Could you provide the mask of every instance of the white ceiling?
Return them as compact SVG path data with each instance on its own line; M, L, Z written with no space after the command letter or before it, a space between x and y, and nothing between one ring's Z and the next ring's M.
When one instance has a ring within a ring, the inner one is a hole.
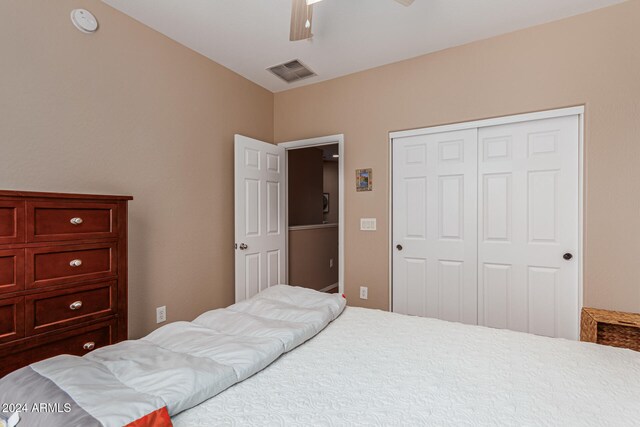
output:
M412 6L406 8L392 0L325 0L315 5L313 26L314 38L310 41L289 42L289 31L291 0L102 0L108 4L188 47L225 66L252 81L274 92L330 79L363 70L574 15L618 3L624 0L416 0ZM298 58L319 75L293 84L287 84L268 72L265 68Z

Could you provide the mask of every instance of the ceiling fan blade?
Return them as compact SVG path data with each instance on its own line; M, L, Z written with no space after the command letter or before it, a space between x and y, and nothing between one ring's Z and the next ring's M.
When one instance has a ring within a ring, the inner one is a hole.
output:
M290 35L290 41L304 40L312 37L311 27L313 11L312 5L307 5L306 0L292 0Z
M415 1L413 0L394 0L397 2L405 6L409 6Z

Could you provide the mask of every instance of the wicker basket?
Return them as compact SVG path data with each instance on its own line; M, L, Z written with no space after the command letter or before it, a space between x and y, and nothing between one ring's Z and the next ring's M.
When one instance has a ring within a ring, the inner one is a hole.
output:
M640 351L640 314L628 313L588 308L583 308L581 319L581 341L592 342L600 344L631 349L636 351Z

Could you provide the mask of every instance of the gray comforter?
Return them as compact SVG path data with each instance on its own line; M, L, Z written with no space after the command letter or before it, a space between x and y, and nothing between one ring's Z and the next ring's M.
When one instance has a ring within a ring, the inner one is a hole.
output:
M0 379L0 415L7 418L15 412L20 412L20 426L171 426L170 417L209 399L234 384L247 378L263 369L284 353L291 350L317 334L343 311L345 303L344 297L278 284L249 299L226 308L207 312L191 322L176 322L160 328L144 338L124 342L96 350L83 357L63 355L30 365Z

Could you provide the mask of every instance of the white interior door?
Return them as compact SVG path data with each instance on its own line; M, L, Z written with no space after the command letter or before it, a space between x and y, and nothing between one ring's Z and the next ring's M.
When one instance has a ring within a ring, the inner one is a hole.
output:
M555 337L578 339L579 297L578 267L579 233L579 115L481 128L479 132L479 272L479 323L487 326L510 329Z
M285 149L275 145L242 136L236 134L235 141L235 293L236 302L249 298L267 287L285 282L286 258L285 199Z
M477 129L466 130L393 139L393 311L406 314L432 317L473 324L477 322Z

